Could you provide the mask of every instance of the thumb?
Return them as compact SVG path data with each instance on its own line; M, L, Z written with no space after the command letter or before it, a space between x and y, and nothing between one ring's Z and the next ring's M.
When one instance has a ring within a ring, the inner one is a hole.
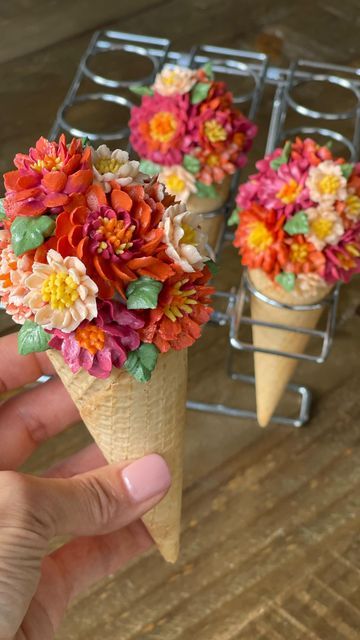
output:
M34 478L33 495L40 521L45 525L48 537L67 534L78 536L88 536L109 533L125 526L143 515L163 498L170 486L171 480L169 468L163 458L156 454L152 454L128 464L124 463L110 465L69 479L46 479Z

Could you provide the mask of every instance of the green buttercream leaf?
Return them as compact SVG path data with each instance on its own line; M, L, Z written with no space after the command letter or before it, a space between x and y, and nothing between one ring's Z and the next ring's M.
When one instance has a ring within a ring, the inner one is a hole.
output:
M332 149L334 142L333 144L333 140L328 140L325 145L325 147L329 148L327 149Z
M354 167L354 164L350 163L345 163L340 165L341 172L344 178L348 179L351 175L353 171Z
M214 74L212 64L210 61L201 66L206 75L209 80L213 80L214 78Z
M49 342L51 338L50 334L46 333L44 329L39 325L32 321L26 319L18 334L18 350L21 355L27 355L31 353L46 351L49 347Z
M36 248L43 244L45 238L51 236L55 228L55 222L51 217L44 215L37 217L18 216L11 224L11 242L13 250L16 256L19 256L28 251Z
M232 212L227 221L227 225L229 226L238 225L239 221L239 209L238 209L235 207Z
M83 147L87 146L88 145L90 141L88 137L89 136L84 136L81 140Z
M201 164L197 157L187 154L185 156L184 154L183 164L184 168L191 173L192 173L196 174L200 169Z
M154 93L153 89L147 86L139 85L132 85L129 87L132 92L138 95L143 96L147 95L150 96L154 95Z
M6 199L0 199L0 220L2 220L6 218L6 213L4 205L4 200Z
M211 85L210 83L204 82L206 83L201 82L197 82L194 86L191 91L191 104L195 105L205 100L206 99L210 89Z
M294 289L295 285L296 277L294 273L286 272L282 272L275 277L275 279L285 291L290 292Z
M219 268L217 264L213 261L212 260L208 260L207 262L206 260L206 265L213 276L216 276L219 270Z
M309 221L307 215L304 211L298 211L293 217L288 220L284 226L284 230L290 235L302 234L306 234L309 230Z
M143 343L138 349L129 353L126 361L123 367L138 381L143 383L150 380L152 371L153 371L156 365L159 353L156 345Z
M198 181L197 180L195 184L197 189L196 194L197 196L203 198L207 197L210 198L216 198L218 194L216 188L213 184L209 185L206 185L205 183Z
M144 159L140 161L140 165L139 168L142 172L147 174L151 176L156 175L158 175L162 170L162 166L149 160Z
M163 286L161 282L149 277L141 277L129 284L126 291L127 301L127 309L155 309L157 306L159 294Z
M288 140L285 144L283 149L281 155L273 159L270 163L270 167L275 170L276 170L283 164L287 163L290 157L291 150L292 146L292 143Z

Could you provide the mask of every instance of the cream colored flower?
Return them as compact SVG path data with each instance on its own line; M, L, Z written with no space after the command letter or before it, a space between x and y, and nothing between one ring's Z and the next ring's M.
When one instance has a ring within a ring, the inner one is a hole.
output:
M340 165L336 164L330 160L326 160L315 167L311 167L309 171L309 175L305 183L309 190L310 198L315 202L327 204L332 204L337 200L345 200L347 193L346 186L347 182L341 171Z
M309 230L305 237L320 251L327 245L337 244L344 232L344 228L342 220L334 208L329 205L320 204L319 206L307 209L306 212L309 222Z
M47 264L35 262L32 268L33 273L25 279L25 284L30 292L25 296L24 301L30 308L34 314L35 322L47 329L56 328L68 333L76 329L83 320L91 320L97 316L96 294L98 293L98 287L86 274L86 269L83 263L76 257L68 257L64 258L54 250L49 250L47 257Z
M165 185L167 191L183 202L186 202L191 194L196 192L196 181L194 175L186 170L180 165L174 165L170 166L164 166L159 175L159 181Z
M178 66L166 66L161 72L156 75L155 81L153 87L154 91L164 96L170 96L176 94L184 94L189 92L197 81L196 71Z
M162 220L158 226L164 230L164 241L167 245L166 253L174 262L180 265L185 272L192 272L200 270L204 267L204 262L209 259L206 250L207 236L201 229L201 215L188 212L184 203L178 203L168 207L164 212Z
M33 314L30 308L24 303L24 299L29 290L25 284L25 280L31 273L32 261L27 255L16 257L10 244L2 249L0 257L0 291L1 301L7 313L12 316L13 320L18 324L24 324L25 320L33 320Z
M350 189L345 201L345 207L344 211L346 216L350 219L356 221L360 221L360 199L353 190Z
M300 297L305 294L311 294L311 295L319 293L319 296L323 294L328 285L322 277L315 273L302 273L297 276L296 281L296 288L295 293L298 293Z
M96 150L92 148L92 159L95 182L100 183L106 193L111 190L110 181L114 180L123 187L135 181L135 179L142 176L139 172L139 162L134 160L129 160L129 155L126 151L118 149L112 151L104 144L99 146Z

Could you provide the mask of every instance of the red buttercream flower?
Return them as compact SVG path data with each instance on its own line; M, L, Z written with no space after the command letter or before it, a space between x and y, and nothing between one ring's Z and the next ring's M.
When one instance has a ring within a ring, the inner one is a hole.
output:
M85 193L93 181L93 172L91 166L91 147L83 147L82 140L74 138L69 145L66 144L65 135L61 135L58 142L48 140L42 137L37 142L35 148L30 148L29 154L16 154L14 161L16 170L5 173L4 178L6 193L4 204L7 216L11 221L17 216L39 216L47 210L57 213L59 207L63 207L68 203L70 194L79 193Z
M145 327L140 332L141 340L145 342L154 343L161 352L167 352L170 348L178 350L191 346L201 335L201 327L209 320L212 310L210 306L210 296L215 290L207 285L211 275L206 267L204 272L183 273L179 268L177 273L165 282L159 296L157 308L145 312Z

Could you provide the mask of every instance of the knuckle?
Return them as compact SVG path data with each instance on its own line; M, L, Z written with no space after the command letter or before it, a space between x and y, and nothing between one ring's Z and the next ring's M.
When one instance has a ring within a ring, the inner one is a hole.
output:
M95 476L89 477L84 482L83 488L85 489L86 503L90 516L95 523L100 526L106 525L112 522L119 512L119 499L110 482Z
M0 495L0 508L2 512L6 513L10 507L18 506L25 506L27 501L27 483L25 477L14 471L6 471L0 471L0 483L1 488Z

